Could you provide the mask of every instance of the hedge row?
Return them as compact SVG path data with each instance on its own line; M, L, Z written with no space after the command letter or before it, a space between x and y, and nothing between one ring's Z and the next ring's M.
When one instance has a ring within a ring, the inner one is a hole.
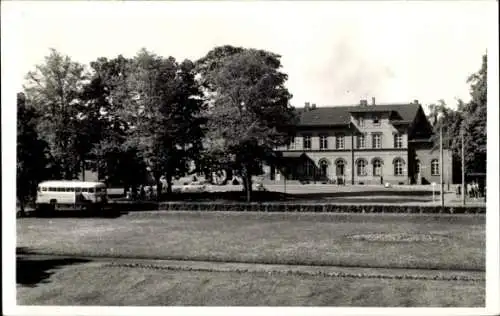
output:
M347 278L369 278L386 279L425 280L454 281L485 282L484 278L465 275L453 275L449 276L439 275L435 275L431 276L427 275L403 274L394 275L386 274L337 272L319 271L300 271L288 269L289 270L280 270L258 271L240 268L225 268L221 269L217 268L211 268L180 266L169 266L153 264L133 263L110 263L103 266L105 267L138 268L156 270L180 271L213 272L220 272L225 273L229 272L242 273L258 273L267 275L272 274L307 276L334 277Z
M401 205L364 205L362 204L354 205L323 203L317 204L268 202L264 203L231 203L197 202L163 202L159 203L149 202L136 202L134 203L126 203L112 204L114 209L141 210L153 210L157 209L171 211L227 211L250 212L294 212L327 213L403 213L426 214L484 214L486 211L486 207L474 206L469 207L455 206L446 206L442 209L441 206Z

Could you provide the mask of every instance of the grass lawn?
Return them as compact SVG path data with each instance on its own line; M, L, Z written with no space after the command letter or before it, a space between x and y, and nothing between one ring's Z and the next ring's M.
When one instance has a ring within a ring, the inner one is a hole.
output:
M157 212L131 213L114 219L104 218L22 218L17 220L17 247L47 253L146 258L264 263L347 266L356 267L413 268L471 270L485 270L485 216L453 216L362 214L352 215L332 214L187 212Z
M397 280L338 278L319 276L302 276L278 274L269 274L264 272L248 273L226 272L170 271L137 268L107 267L100 263L85 263L60 268L53 273L49 280L34 287L19 285L17 289L17 303L21 305L96 305L119 306L184 306L188 305L207 306L380 306L471 307L484 306L484 282Z

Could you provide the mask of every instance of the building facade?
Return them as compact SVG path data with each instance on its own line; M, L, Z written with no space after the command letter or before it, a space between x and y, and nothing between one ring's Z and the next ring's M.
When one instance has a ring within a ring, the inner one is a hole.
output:
M307 102L305 108L297 109L300 120L295 134L288 145L276 149L283 162L280 168L269 166L265 168L265 172L272 181L294 180L338 184L421 184L440 183L440 148L434 148L432 138L432 128L426 117L421 105L417 101L407 104L376 104L373 98L371 105L362 99L359 105L351 106L319 107L310 106ZM451 153L444 149L444 183L451 183L452 175Z

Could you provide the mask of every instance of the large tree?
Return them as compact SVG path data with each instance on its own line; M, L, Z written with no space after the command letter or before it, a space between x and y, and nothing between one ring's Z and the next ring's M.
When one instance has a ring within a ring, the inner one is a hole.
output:
M443 100L439 100L438 104L430 104L429 107L430 112L428 117L430 122L433 124L433 133L432 137L436 148L439 146L440 138L440 132L442 126L443 138L443 148L452 150L453 155L457 158L460 158L461 146L460 135L463 118L462 110L464 106L463 100L458 100L457 110L455 110L447 106Z
M462 100L458 100L457 109L455 110L448 107L442 99L436 104L429 105L429 121L433 124L434 130L433 138L435 147L439 146L440 130L442 126L444 147L452 150L455 161L460 161L461 157L461 134L464 133L465 153L465 173L486 173L486 149L487 133L486 128L487 106L487 56L483 55L482 65L479 71L469 77L467 82L470 84L471 101L465 104Z
M194 64L188 60L179 63L172 57L164 58L142 49L134 59L131 73L127 80L127 88L132 96L124 105L122 113L123 119L131 125L127 135L127 144L139 149L142 156L156 183L159 197L162 189L162 184L160 180L163 176L167 181L167 190L169 194L172 190L172 178L188 171L188 163L196 154L199 142L203 134L201 113L202 105L199 88L195 79Z
M30 104L34 106L41 115L38 127L41 136L49 145L51 154L54 159L58 173L55 177L60 177L64 179L74 179L78 174L86 152L89 148L88 144L81 128L82 111L80 97L85 78L84 68L81 64L74 62L69 58L52 49L49 55L45 59L45 63L37 66L35 71L29 72L26 78L25 92Z
M89 81L85 86L81 97L86 107L85 127L89 142L92 146L90 152L91 157L97 161L97 168L100 176L110 185L117 185L122 186L127 190L131 187L134 192L138 185L146 180L146 168L138 154L138 149L125 144L129 125L124 119L121 114L130 96L127 86L127 79L131 74L132 61L120 55L114 59L100 58L90 63L92 74Z
M25 208L25 204L35 197L38 183L49 176L47 166L48 162L47 155L47 144L39 136L36 128L39 115L34 108L27 103L24 93L18 93L17 98L17 159L16 192L20 207L21 212L24 216Z
M487 55L483 55L481 67L479 71L473 74L468 78L468 82L471 86L470 90L471 96L471 101L465 105L463 110L464 118L463 126L466 146L465 155L466 172L479 172L486 173L487 127Z
M290 133L289 127L294 123L294 112L289 103L291 96L284 84L288 76L281 71L280 55L261 50L246 49L229 46L222 46L210 51L206 56L198 61L198 69L205 91L206 101L209 105L208 114L207 152L221 158L242 177L247 201L251 201L252 181L252 176L258 174L263 163L273 159L275 147L286 144Z

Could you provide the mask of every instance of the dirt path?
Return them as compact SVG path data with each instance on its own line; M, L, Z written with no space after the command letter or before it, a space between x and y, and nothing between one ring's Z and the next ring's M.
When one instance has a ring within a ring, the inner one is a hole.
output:
M19 305L114 306L341 306L447 306L478 307L484 305L484 273L456 271L403 270L297 266L181 261L148 260L102 257L74 257L46 255L22 255L17 257L17 301Z
M78 262L90 262L103 264L107 267L120 267L146 269L178 271L221 272L256 273L319 276L350 278L404 279L414 280L468 281L473 282L484 281L485 273L480 271L444 270L422 269L396 269L349 267L323 266L291 265L269 264L254 264L234 262L221 262L182 260L160 260L102 256L87 256L44 254L29 254L25 255L19 254L17 261L26 261L63 260Z

